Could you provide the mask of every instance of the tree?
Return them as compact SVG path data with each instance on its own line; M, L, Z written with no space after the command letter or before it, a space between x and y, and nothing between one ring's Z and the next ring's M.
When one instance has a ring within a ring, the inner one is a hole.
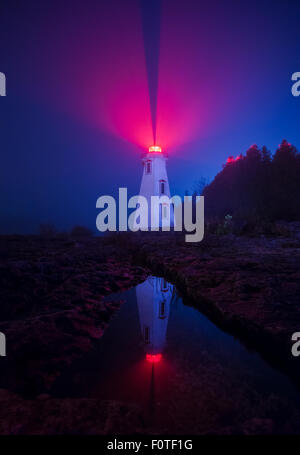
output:
M284 139L273 156L265 146L261 149L255 144L248 149L245 156L241 155L236 158L231 157L223 167L222 171L217 174L212 182L204 188L205 203L207 215L222 217L229 213L235 217L248 218L256 218L274 220L300 220L300 156L296 148Z

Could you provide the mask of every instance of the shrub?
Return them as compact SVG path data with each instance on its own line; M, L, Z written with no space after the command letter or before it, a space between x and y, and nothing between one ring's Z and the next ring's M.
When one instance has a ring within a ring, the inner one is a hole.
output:
M57 231L54 225L50 224L41 224L39 227L39 233L41 237L49 238L54 237L57 235Z
M73 227L73 228L71 231L71 236L77 238L88 238L93 236L93 234L92 230L84 226L76 225L78 226Z

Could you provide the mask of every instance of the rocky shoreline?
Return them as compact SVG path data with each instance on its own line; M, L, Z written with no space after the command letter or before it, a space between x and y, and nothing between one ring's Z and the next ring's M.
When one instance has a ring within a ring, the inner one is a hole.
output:
M1 238L0 244L1 257L0 270L0 331L6 335L8 356L2 359L4 373L0 380L0 385L10 384L11 391L21 391L24 396L32 396L50 389L61 368L72 363L76 358L91 349L93 341L101 337L111 318L118 309L121 302L111 302L103 298L111 293L129 288L144 280L148 273L145 269L134 265L125 257L118 259L116 248L105 244L97 239L81 241L16 236ZM14 381L15 371L13 364L17 364L20 369L17 381Z
M7 336L7 357L1 359L0 434L111 433L145 432L142 415L137 407L121 403L82 399L58 399L50 395L53 385L62 371L91 349L95 341L99 339L122 302L110 301L104 297L114 292L127 289L143 281L150 274L160 275L177 285L187 303L198 308L224 329L238 336L251 347L259 351L270 362L287 372L293 380L300 378L300 360L291 356L291 334L300 330L299 296L300 292L300 237L297 229L288 237L268 238L207 235L201 244L186 244L183 236L163 233L136 235L115 235L98 238L75 239L65 238L43 238L36 236L1 236L0 241L0 331ZM91 413L95 407L103 409L94 415L93 425L89 425ZM37 416L43 416L43 425ZM74 413L81 416L74 420Z
M300 380L300 359L291 355L292 344L291 337L293 333L300 331L300 231L296 230L291 237L269 238L262 237L258 238L236 237L231 235L225 236L209 236L200 244L186 244L179 238L166 236L159 246L155 238L149 239L138 248L138 262L150 269L151 273L163 276L177 286L187 304L191 304L200 310L222 329L240 338L245 344L259 352L271 364L287 373L296 384Z

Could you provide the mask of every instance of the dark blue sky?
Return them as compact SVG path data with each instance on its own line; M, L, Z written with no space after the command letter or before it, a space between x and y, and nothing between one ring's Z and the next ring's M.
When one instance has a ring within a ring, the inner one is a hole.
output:
M2 1L0 6L0 70L7 76L7 97L0 97L0 133L1 167L0 190L1 218L0 233L36 232L40 223L53 223L60 229L69 229L76 224L86 225L94 229L97 212L95 207L96 199L103 194L115 194L120 186L127 186L131 195L138 194L141 176L140 154L153 140L153 127L157 133L157 140L169 153L168 171L172 193L181 194L202 176L213 178L229 155L238 155L254 143L265 145L273 152L284 137L300 149L300 99L291 96L291 74L300 70L300 36L299 31L300 3L296 1L220 1L214 2L165 0L150 2L131 0L105 2L95 1Z

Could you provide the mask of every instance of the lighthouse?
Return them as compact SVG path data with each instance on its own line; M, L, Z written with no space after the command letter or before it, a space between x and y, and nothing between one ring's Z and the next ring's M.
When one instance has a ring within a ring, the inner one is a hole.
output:
M166 228L166 230L175 224L174 221L174 210L169 201L170 195L170 190L166 166L167 158L167 154L162 151L161 147L156 145L150 147L146 153L142 156L143 172L139 195L139 202L141 202L141 197L146 199L147 203L144 210L148 212L146 217L137 215L134 221L134 225L135 229L147 230L151 228L157 230L160 228ZM159 203L156 211L151 198L153 196L159 197Z
M147 280L136 287L136 293L139 316L140 326L147 360L156 363L161 359L162 354L166 341L166 337L171 304L173 295L173 285L169 283L163 278L151 276Z

